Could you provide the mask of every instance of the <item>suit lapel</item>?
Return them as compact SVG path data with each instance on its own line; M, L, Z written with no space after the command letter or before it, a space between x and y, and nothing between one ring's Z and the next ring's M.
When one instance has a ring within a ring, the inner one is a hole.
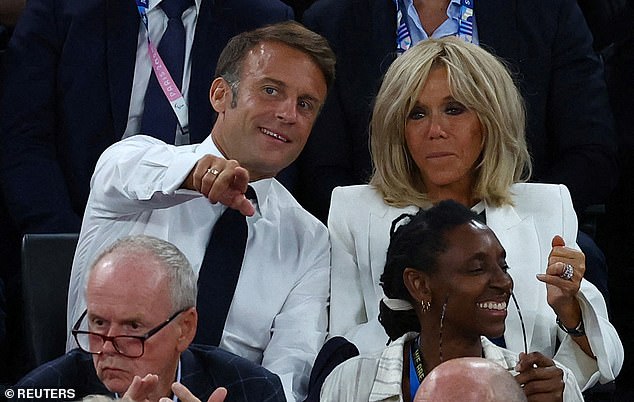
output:
M540 272L540 268L543 263L537 233L532 216L520 217L512 206L497 208L486 207L487 224L493 231L507 252L507 262L510 268L509 272L514 282L514 293L519 304L526 331L526 340L532 339L535 323L535 319L538 315L540 303L546 298L545 286L541 287L539 294L526 294L528 289L534 289L527 284L536 282L535 273ZM513 336L506 336L507 347L512 350L524 350L519 315L512 301L509 307L509 313L506 320L507 326L506 333Z
M379 64L372 64L379 66L380 72L379 77L382 77L396 57L396 7L393 1L377 0L373 0L370 7L372 26L372 45L370 48L374 50L373 58L379 61Z
M186 349L181 355L181 383L187 387L192 393L203 401L207 400L211 394L212 390L216 388L217 386L205 373L204 371L197 362L194 355L190 349Z
M517 24L517 0L475 0L474 10L479 38L480 45L489 51L507 60L517 60L519 56L519 41L516 40L518 31Z
M221 6L212 1L202 0L191 51L191 70L188 99L189 115L190 143L200 143L209 135L212 124L213 116L209 99L209 90L214 76L216 63L224 45L229 40L228 33L222 27L226 25L219 22Z
M114 126L117 138L121 138L127 125L128 116L136 56L136 51L140 20L134 1L128 0L107 0L107 18L106 22L107 42L107 67Z

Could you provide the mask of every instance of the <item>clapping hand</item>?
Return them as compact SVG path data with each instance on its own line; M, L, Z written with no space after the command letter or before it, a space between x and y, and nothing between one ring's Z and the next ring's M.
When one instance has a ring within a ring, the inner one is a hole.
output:
M172 390L181 402L202 402L189 391L189 389L180 383L176 382L172 384ZM226 399L227 392L226 388L219 387L211 394L207 402L222 402ZM171 398L161 398L158 402L172 402Z
M139 376L135 376L130 386L124 395L122 400L129 402L149 402L151 394L156 391L159 383L157 375L151 374L147 374L142 380ZM171 387L173 392L181 402L201 402L198 398L191 393L187 387L180 383L174 382ZM222 387L218 387L208 398L207 402L224 402L227 394L226 388ZM158 402L172 402L172 398L163 397Z
M147 374L143 379L138 376L135 376L130 386L129 386L122 399L129 402L149 402L151 394L156 391L159 381L158 375L153 374Z

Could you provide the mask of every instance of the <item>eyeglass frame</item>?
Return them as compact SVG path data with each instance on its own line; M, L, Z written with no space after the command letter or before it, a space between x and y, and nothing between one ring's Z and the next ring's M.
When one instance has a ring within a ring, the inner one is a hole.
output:
M179 315L192 307L187 307L176 312L166 320L157 326L151 329L143 335L122 335L110 336L88 331L84 331L79 329L82 321L87 314L87 308L82 314L78 320L74 325L71 332L79 348L85 352L94 355L101 355L103 352L103 348L108 340L111 342L115 351L123 356L130 358L138 358L142 357L145 351L145 343L147 340L169 324ZM117 338L131 338L138 339L141 343L141 354L137 356L131 356L121 352L118 347L116 341ZM102 349L98 352L92 352L84 349L77 338L78 334L87 335L92 335L100 337L102 340Z

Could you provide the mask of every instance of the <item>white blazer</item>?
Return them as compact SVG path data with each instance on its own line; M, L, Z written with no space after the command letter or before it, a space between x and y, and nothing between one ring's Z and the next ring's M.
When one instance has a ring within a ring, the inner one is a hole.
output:
M514 291L525 323L528 351L538 351L555 359L572 370L582 391L598 382L604 383L614 380L621 368L624 356L623 346L615 329L609 321L605 301L594 285L583 279L578 296L586 332L596 360L588 357L573 340L557 326L555 313L546 301L546 285L536 279L536 274L545 272L553 235L561 235L568 246L576 248L577 220L567 188L562 185L524 183L511 186L514 206L494 207L485 204L487 225L492 229L507 252L507 260L514 283ZM385 347L388 338L378 319L379 300L384 296L378 281L384 268L391 224L394 219L404 213L416 213L418 207L395 208L385 204L379 192L367 185L337 187L333 192L328 222L332 252L331 267L330 336L344 336L358 347L362 354L375 353ZM516 308L511 301L506 322L505 340L507 348L518 353L524 350L522 330ZM561 344L557 349L557 339Z

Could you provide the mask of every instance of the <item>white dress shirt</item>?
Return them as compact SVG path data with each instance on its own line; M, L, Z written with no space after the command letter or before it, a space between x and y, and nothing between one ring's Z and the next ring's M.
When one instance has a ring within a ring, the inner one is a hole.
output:
M140 21L133 82L128 117L128 123L123 138L140 133L144 107L144 99L147 87L152 71L150 58L148 54L147 31L142 22ZM202 0L195 0L195 6L189 8L183 12L182 19L186 34L184 68L181 92L185 99L188 100L189 84L191 69L191 50L194 38L196 24ZM168 18L159 5L162 0L149 0L147 12L149 35L153 44L158 48L161 39L167 27ZM176 127L175 140L177 145L183 144L180 128Z
M274 179L265 179L251 183L258 197L255 215L247 218L248 238L242 268L221 340L220 347L261 365L280 376L288 401L304 399L311 367L326 335L330 252L327 228L302 208L284 187ZM209 136L202 144L176 147L147 136L137 135L113 144L100 157L91 181L91 189L71 273L68 303L67 322L69 330L85 308L83 284L87 270L101 249L123 236L134 234L147 234L172 242L189 258L194 270L198 273L213 226L226 207L220 204L213 205L197 192L179 188L197 161L205 154L222 156ZM75 345L70 337L67 350Z
M322 387L320 401L354 402L361 401L403 401L402 390L403 364L403 349L407 341L415 338L418 334L413 331L395 340L380 353L370 356L358 356L344 362L337 366L326 379ZM518 361L518 354L497 346L484 337L481 337L484 358L498 364L510 371L514 368ZM566 367L555 361L555 365L563 370L564 389L563 402L583 402L583 397L573 373Z
M513 206L494 207L485 203L486 221L506 251L510 274L514 281L514 292L521 310L529 352L537 351L560 362L573 371L581 389L585 390L598 382L604 383L614 380L622 367L624 356L623 346L615 329L609 321L605 301L595 286L583 279L577 297L581 310L587 337L596 360L583 352L577 343L557 326L555 313L547 303L546 286L535 278L536 274L545 272L553 235L561 235L569 247L576 248L577 220L567 188L562 185L530 183L518 183L511 187ZM329 330L330 336L343 336L358 347L362 354L369 354L383 349L388 338L378 319L379 300L385 295L379 281L384 269L391 225L394 219L404 213L417 213L418 207L397 208L386 204L378 191L369 185L337 187L333 192L328 222L332 253L330 313ZM507 348L517 353L524 350L524 332L514 303L509 303L504 336Z

